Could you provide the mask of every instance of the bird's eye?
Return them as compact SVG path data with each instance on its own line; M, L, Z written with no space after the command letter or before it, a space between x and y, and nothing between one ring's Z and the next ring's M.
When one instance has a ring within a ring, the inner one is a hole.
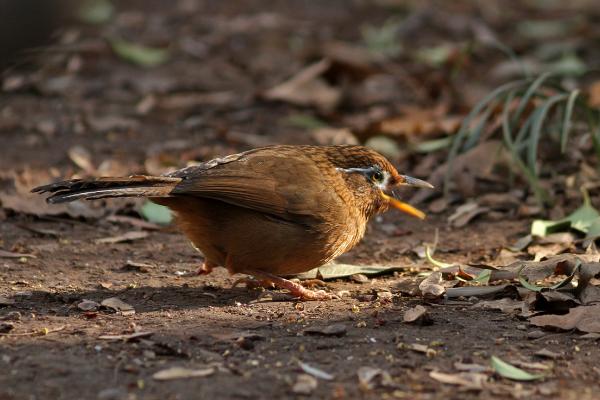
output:
M378 183L382 183L384 179L384 175L382 171L381 170L377 170L373 172L371 178L373 182Z

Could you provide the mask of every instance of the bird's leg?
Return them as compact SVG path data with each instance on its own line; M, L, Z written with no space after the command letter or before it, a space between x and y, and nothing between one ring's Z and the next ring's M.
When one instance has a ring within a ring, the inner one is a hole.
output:
M265 272L264 271L252 271L245 271L257 277L262 278L261 281L266 281L279 288L289 290L290 294L303 300L329 300L337 297L322 290L314 291L306 288L299 284L278 276Z
M205 260L201 266L197 271L198 276L199 275L203 275L210 274L215 267L217 267L217 265L207 260Z

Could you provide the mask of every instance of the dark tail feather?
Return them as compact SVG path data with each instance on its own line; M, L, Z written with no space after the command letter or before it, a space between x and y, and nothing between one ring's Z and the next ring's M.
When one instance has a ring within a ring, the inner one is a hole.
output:
M48 192L52 194L45 200L49 203L61 203L68 202L80 199L97 199L109 197L167 197L173 189L181 180L181 178L167 177L143 176L137 176L110 178L101 178L85 180L77 179L63 181L34 188L31 192L44 193Z

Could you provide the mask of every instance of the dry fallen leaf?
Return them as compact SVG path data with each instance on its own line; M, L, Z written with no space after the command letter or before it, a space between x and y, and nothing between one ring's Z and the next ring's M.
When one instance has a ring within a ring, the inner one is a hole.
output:
M315 367L313 367L303 362L299 361L298 364L303 371L308 374L320 379L327 380L333 380L335 376Z
M446 293L446 289L442 284L442 275L440 271L432 273L419 284L419 289L422 295L426 299L434 300L441 298Z
M83 311L95 311L99 309L101 305L101 304L97 303L97 302L85 299L82 300L82 301L77 304L78 309L82 310Z
M459 371L468 372L477 372L479 373L486 372L490 371L490 367L478 364L455 362L454 364L454 368Z
M23 257L28 258L36 258L36 256L31 254L20 253L8 251L0 249L0 258L19 258Z
M465 226L476 217L481 214L487 213L490 209L486 207L480 207L477 203L473 202L468 202L458 207L452 215L448 217L448 223L452 226L456 228L464 227Z
M153 332L136 332L134 333L129 334L111 335L102 335L98 337L99 339L104 340L116 340L131 341L136 339L148 337L153 335Z
M551 359L557 359L562 357L562 354L555 352L545 348L535 351L534 355L539 357Z
M79 201L71 203L49 205L42 196L37 195L10 193L0 193L0 206L13 211L17 213L21 213L39 216L56 216L64 214L68 215L73 218L85 218L94 219L101 218L107 211L99 208L93 208L90 204Z
M437 354L436 350L427 346L428 345L418 343L406 344L402 343L398 345L398 348L403 348L411 350L416 352L425 354L428 358L431 358L436 356Z
M442 133L451 134L455 133L458 129L461 123L462 117L458 116L451 116L447 115L447 105L442 103L434 108L419 108L410 106L404 107L401 115L388 118L380 122L377 130L384 134L395 136L409 137L418 135L420 138Z
M305 395L309 395L318 387L318 382L316 378L308 374L298 374L296 381L292 387L292 392L298 394Z
M485 374L477 372L463 372L455 374L449 374L436 371L431 371L429 376L437 381L442 383L456 385L465 387L469 389L483 389L484 386L488 379L488 376Z
M215 368L211 367L199 369L192 369L180 367L171 367L157 372L152 375L153 379L161 381L181 379L185 379L201 377L206 377L211 375L215 373Z
M481 301L473 305L471 308L477 309L492 310L499 310L506 313L512 313L516 311L521 311L525 305L525 302L521 300L515 300L511 298L501 298L503 299L485 301Z
M341 94L340 90L329 85L321 76L331 67L331 61L324 59L307 67L288 80L266 91L263 95L266 99L282 101L303 106L315 106L324 112L331 111L336 107L341 99Z
M115 312L119 312L123 315L131 315L135 313L134 307L130 305L115 297L111 297L106 299L101 302L101 306L114 310Z
M125 265L123 266L122 270L127 271L132 271L144 273L148 273L151 270L155 268L153 265L145 263L135 262L131 260L127 260Z
M142 231L130 231L123 234L115 236L97 239L96 238L95 243L100 244L112 244L137 240L145 238L149 236L148 232Z
M91 175L95 175L96 171L96 168L93 163L91 154L88 150L81 146L72 146L68 151L68 155L72 162L80 168L87 174Z
M360 388L364 390L370 390L374 388L379 385L382 386L390 386L393 382L391 375L386 371L381 369L368 366L364 366L359 368L357 372L359 383Z
M431 318L428 312L427 308L421 305L418 305L408 310L404 313L403 320L406 323L417 323L422 325L432 323Z
M577 329L582 332L593 333L600 333L600 305L593 305L589 306L581 306L570 309L568 313L564 315L553 315L551 314L532 317L530 320L531 324L541 327L552 328L556 328L562 330L568 330Z
M241 339L250 340L264 340L265 336L257 333L246 331L235 331L231 332L217 332L209 334L217 340L226 341L236 341Z
M332 336L339 337L344 336L347 332L347 327L343 324L334 324L323 327L309 327L303 330L304 335L313 335Z

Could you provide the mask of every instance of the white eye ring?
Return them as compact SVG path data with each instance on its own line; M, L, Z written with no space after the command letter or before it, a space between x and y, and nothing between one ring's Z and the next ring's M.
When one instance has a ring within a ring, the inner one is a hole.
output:
M378 169L371 174L371 179L374 183L379 184L383 183L385 179L385 175L384 172Z

